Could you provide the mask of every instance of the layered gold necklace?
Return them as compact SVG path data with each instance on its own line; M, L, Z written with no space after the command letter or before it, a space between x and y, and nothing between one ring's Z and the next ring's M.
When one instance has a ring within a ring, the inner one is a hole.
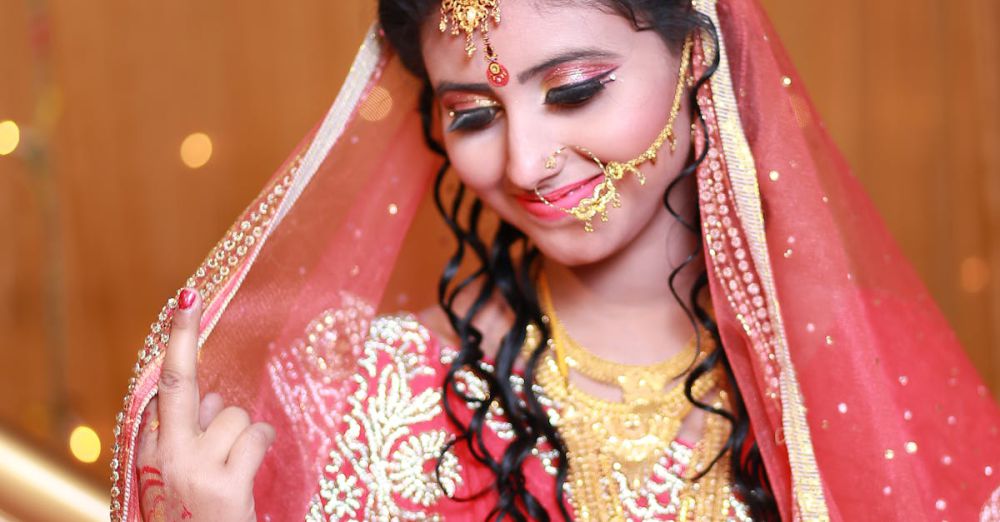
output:
M683 380L666 390L667 385L705 357L711 346L696 353L695 337L679 354L661 362L644 366L616 363L596 356L571 338L555 313L545 277L539 283L540 302L551 333L548 354L538 367L537 381L546 395L558 405L560 434L567 447L569 466L568 484L570 501L578 520L623 521L634 517L632 506L641 497L649 500L648 490L664 491L653 484L655 471L663 471L663 461L693 405L685 396ZM699 481L686 480L703 470L721 448L728 436L728 424L716 415L707 415L702 439L697 442L679 486L666 493L669 497L662 513L679 521L726 519L729 507L729 467L723 458ZM594 397L575 386L569 381L570 369L594 381L621 388L622 400L618 402ZM692 395L701 401L719 384L721 373L716 369L701 376L692 387ZM537 346L541 336L537 328L529 327L526 348ZM725 406L725 392L720 390L715 406ZM646 504L635 509L650 509Z

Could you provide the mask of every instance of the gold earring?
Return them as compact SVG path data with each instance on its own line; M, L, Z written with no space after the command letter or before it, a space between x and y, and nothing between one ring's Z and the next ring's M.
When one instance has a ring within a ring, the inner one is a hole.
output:
M557 162L557 157L564 151L566 147L561 147L553 153L549 155L546 159L544 166L546 170L552 170L556 168Z

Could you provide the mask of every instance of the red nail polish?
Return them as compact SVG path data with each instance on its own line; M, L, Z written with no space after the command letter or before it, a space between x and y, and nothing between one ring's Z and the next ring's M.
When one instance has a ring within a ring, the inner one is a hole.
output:
M189 309L194 303L198 294L195 291L188 288L184 288L180 293L178 300L180 309L185 310Z

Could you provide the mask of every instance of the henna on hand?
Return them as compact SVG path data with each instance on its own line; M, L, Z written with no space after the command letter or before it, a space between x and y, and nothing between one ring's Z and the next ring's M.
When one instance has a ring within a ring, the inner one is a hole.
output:
M186 505L178 499L168 498L168 493L162 478L162 473L158 468L151 466L142 466L138 471L139 493L141 501L146 505L145 514L148 520L187 520L192 518L193 514ZM148 497L149 501L145 502Z
M254 478L275 435L274 428L264 423L251 423L248 412L236 406L225 408L221 396L211 393L201 400L197 384L198 333L200 321L200 300L194 290L184 289L178 297L180 304L173 316L169 343L163 360L157 394L146 406L141 424L135 472L141 512L146 521L166 521L223 520L241 522L254 522L256 518L252 494Z

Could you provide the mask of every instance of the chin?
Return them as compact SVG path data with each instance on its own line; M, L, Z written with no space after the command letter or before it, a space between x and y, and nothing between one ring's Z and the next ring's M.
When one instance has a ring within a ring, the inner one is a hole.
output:
M590 252L576 251L572 252L558 251L551 254L547 253L542 249L546 259L565 267L572 268L588 266L599 262L607 258L607 254L602 252Z
M653 218L658 208L658 200L648 201L640 208L616 208L610 209L608 222L602 222L598 216L593 221L594 232L584 231L584 223L575 219L567 218L553 225L542 225L524 213L516 203L498 202L497 206L490 205L491 201L484 201L500 217L520 229L548 260L567 267L581 267L605 261L620 252L637 237Z
M597 263L609 258L622 249L624 243L623 232L619 227L615 227L612 222L606 223L598 221L594 223L594 232L584 232L582 222L572 222L567 224L565 228L557 231L544 231L532 237L532 241L546 258L561 265L569 267L578 267Z

